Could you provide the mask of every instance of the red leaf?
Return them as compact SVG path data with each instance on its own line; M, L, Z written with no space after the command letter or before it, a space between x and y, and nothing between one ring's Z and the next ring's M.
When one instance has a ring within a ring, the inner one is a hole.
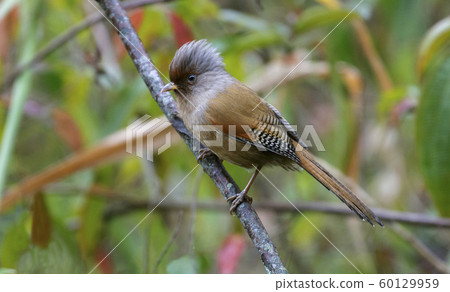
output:
M10 49L10 43L14 43L14 33L17 28L19 12L19 5L16 5L7 15L3 17L3 18L0 22L0 60L6 60Z
M227 237L224 242L218 254L218 265L219 273L228 274L234 273L238 265L240 259L245 248L246 244L244 236L239 234L235 234Z
M54 124L56 133L64 140L71 150L76 151L74 152L81 150L83 147L82 136L80 131L76 123L73 119L67 112L57 109L53 109L52 114L55 123Z
M128 15L133 26L138 31L142 23L144 14L144 10L143 8L139 8L134 10Z
M138 8L129 13L129 17L132 25L135 29L137 32L142 24L144 15L144 9L142 8ZM114 34L113 41L116 53L116 56L120 59L121 59L128 54L118 34Z
M187 42L194 40L194 38L193 34L191 30L185 22L174 12L170 12L170 18L172 26L174 33L175 40L177 44L178 47L180 47Z
M98 270L102 272L100 273L107 274L111 274L114 272L114 268L112 260L107 251L100 247L97 251L95 257L95 262L100 263L98 267Z

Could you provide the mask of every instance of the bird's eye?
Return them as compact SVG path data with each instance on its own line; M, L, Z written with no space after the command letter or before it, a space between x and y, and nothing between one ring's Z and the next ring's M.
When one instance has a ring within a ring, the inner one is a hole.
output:
M197 77L195 76L197 75L190 75L188 78L188 82L190 83L194 83L195 82Z

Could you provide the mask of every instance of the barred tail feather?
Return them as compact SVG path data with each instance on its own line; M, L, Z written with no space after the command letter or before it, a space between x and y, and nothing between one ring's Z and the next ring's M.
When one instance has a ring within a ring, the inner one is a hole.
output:
M381 227L383 224L377 216L349 189L337 179L328 172L325 168L321 166L307 150L303 149L300 151L295 151L300 161L300 166L310 174L325 187L333 193L354 212L362 219L368 221L373 227L373 222L377 222Z

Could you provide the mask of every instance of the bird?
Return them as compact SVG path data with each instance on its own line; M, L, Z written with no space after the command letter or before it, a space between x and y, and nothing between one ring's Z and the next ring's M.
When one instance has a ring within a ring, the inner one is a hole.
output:
M264 100L254 91L228 73L221 55L210 43L203 39L186 43L177 50L169 66L169 75L170 81L161 89L161 93L173 91L175 96L179 114L188 130L206 147L200 150L199 160L209 155L215 155L220 159L247 169L255 170L245 188L239 193L228 198L231 214L244 201L252 202L252 198L248 194L249 190L263 166L280 166L287 170L305 170L326 188L334 194L364 221L369 222L373 227L375 222L382 226L380 219L349 188L336 178L324 167L318 163L298 134L276 108Z

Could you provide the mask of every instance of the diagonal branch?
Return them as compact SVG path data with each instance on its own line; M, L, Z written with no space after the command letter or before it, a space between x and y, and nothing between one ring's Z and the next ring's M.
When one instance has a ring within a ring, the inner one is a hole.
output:
M142 43L131 24L129 19L117 0L98 0L107 17L116 28L120 31L119 35L138 71L148 88L150 92L169 121L193 153L198 158L198 149L194 149L194 143L192 135L186 128L182 120L178 117L176 104L170 93L160 93L163 85L160 75L148 56L145 55L145 49ZM248 203L244 202L236 209L236 214L250 237L259 253L268 273L287 273L286 269L283 265L277 251L270 238L266 230L252 206ZM215 184L226 199L240 192L239 188L227 172L217 157L208 157L203 160L200 163L205 173L209 175Z

